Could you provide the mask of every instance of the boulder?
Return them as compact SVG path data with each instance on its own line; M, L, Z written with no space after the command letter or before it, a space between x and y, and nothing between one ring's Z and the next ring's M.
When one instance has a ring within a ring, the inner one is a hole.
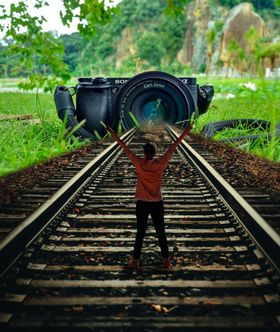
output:
M230 62L230 57L232 56L228 48L233 41L237 41L237 42L242 49L247 52L250 52L250 46L246 37L246 32L253 26L255 30L260 37L264 36L264 23L261 17L256 13L254 11L252 4L247 2L239 4L231 10L227 19L224 24L222 36L220 42L220 60L227 64Z
M194 0L189 3L186 8L186 14L187 26L182 49L180 51L177 56L178 60L182 63L191 66L195 71L202 70L202 67L210 69L210 65L208 57L208 37L207 37L209 30L216 29L216 22L224 21L228 14L228 10L222 6L214 6L206 0ZM219 40L219 32L216 32L217 37L213 43L213 52L220 46L216 44L216 39ZM217 56L217 62L219 58L219 53Z

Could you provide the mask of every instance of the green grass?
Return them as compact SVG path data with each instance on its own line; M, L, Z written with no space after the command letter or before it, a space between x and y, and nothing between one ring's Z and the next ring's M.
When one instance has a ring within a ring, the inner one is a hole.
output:
M196 124L196 133L202 130L203 126L207 123L221 120L242 119L246 118L268 120L271 122L271 128L272 140L267 142L266 138L262 138L257 141L252 143L248 142L242 145L236 143L235 145L255 155L274 161L280 162L280 139L275 136L275 127L277 123L280 124L280 80L270 80L264 81L253 79L241 79L218 80L213 79L208 81L215 85L215 96L220 95L225 96L229 94L235 95L233 99L217 98L214 99L207 113L204 114L199 117ZM235 129L227 129L217 133L214 137L215 140L221 140L230 137L235 137L243 135L249 135L253 133L245 128L240 127ZM257 90L253 91L243 86L239 83L252 82L256 84ZM254 134L262 134L264 131L255 131ZM206 83L205 78L202 84Z
M0 121L0 133L1 137L0 146L0 176L8 174L74 149L86 144L73 137L65 139L64 134L65 125L58 119L56 112L52 94L19 93L0 93L0 114L31 114L40 119L42 124L37 125L18 120ZM268 81L264 83L255 79L214 79L199 77L197 82L201 85L207 82L215 84L215 95L222 94L223 96L232 93L236 97L232 99L218 98L214 99L208 112L197 119L195 131L199 132L207 122L240 118L252 118L270 120L273 128L280 120L280 81ZM268 159L280 162L280 141L275 137L267 144L263 138L253 144L247 143L238 146L252 153ZM246 129L242 128L231 130L226 130L217 134L214 139L220 139L248 134ZM251 81L257 84L257 91L252 91L238 84ZM9 82L5 80L5 86L9 86ZM14 84L13 80L10 86Z
M31 124L26 121L11 120L7 121L0 121L0 133L1 137L0 148L0 175L3 176L37 163L61 154L75 149L85 144L87 142L82 142L73 137L65 140L64 136L65 126L57 117L55 108L52 96L48 94L40 94L14 93L0 93L0 114L31 114L40 119L42 124Z

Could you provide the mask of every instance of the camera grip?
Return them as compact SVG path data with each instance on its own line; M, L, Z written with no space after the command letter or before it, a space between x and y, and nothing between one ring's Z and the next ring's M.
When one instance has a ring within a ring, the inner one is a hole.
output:
M74 117L75 115L75 108L72 97L70 93L68 88L64 86L57 86L54 94L54 98L59 118L63 121L66 116L70 117L70 116Z
M75 108L72 97L70 93L68 88L64 86L57 86L54 95L54 99L59 118L63 121L66 117L66 124L68 128L74 128L78 126L79 124L75 118L75 114L76 114ZM87 131L83 128L78 128L74 133L74 135L83 138L87 138L92 140L96 140L96 137Z
M98 89L92 88L77 88L77 100L76 98L77 105L77 115L78 121L86 120L85 129L92 133L96 131L102 136L106 134L106 132L100 121L105 123L111 125L112 121L112 111L111 90L108 88L102 88Z
M208 109L213 97L214 93L214 89L213 85L207 84L200 87L199 86L197 105L199 110L199 114L204 114Z

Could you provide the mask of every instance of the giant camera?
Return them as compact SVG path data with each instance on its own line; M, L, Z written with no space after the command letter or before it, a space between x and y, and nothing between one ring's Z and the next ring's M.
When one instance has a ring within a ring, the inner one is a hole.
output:
M162 72L156 71L140 73L132 78L106 78L102 77L90 78L78 78L78 84L73 88L76 95L76 109L69 88L62 86L58 86L55 91L54 97L59 118L63 120L67 117L67 126L73 127L83 120L86 120L84 125L76 131L76 135L88 138L96 139L98 135L103 136L106 132L103 126L104 123L116 129L120 123L125 131L137 125L147 122L165 122L171 124L179 124L186 127L190 119L206 112L209 106L213 96L214 90L212 85L206 85L199 87L196 82L196 78L188 77L176 78L175 76Z

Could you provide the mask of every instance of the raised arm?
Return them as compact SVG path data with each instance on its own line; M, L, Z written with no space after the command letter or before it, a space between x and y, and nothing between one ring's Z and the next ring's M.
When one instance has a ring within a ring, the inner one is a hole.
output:
M161 160L165 167L170 159L173 153L177 147L184 138L185 136L189 134L192 129L192 126L188 126L190 127L185 128L181 135L178 138L168 149L164 156L161 159Z
M135 164L138 160L139 159L128 147L117 135L110 127L106 127L105 129L112 134L112 136L115 140L123 149L127 156L131 161L134 166L136 166Z

